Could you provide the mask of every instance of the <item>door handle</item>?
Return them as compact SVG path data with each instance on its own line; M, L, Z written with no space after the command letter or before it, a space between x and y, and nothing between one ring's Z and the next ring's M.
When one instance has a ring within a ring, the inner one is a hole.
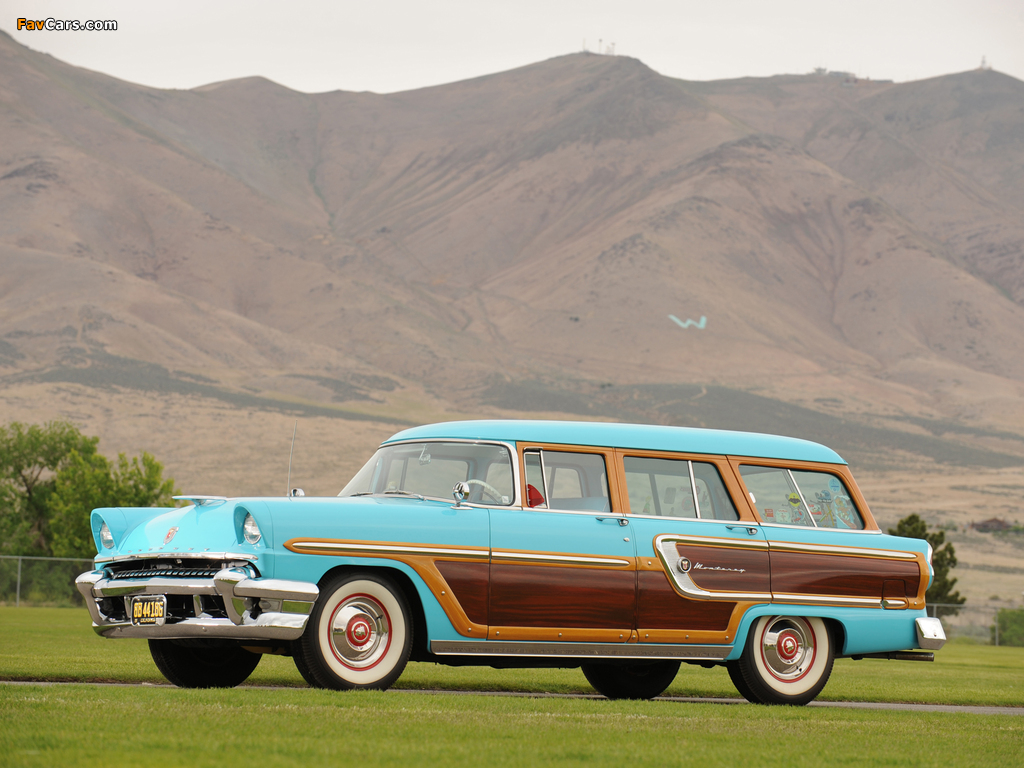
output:
M745 530L748 534L752 536L757 535L758 531L757 527L742 525L727 525L726 528L732 530Z
M600 522L604 522L617 521L619 526L627 526L629 523L628 519L621 517L597 517L596 520Z

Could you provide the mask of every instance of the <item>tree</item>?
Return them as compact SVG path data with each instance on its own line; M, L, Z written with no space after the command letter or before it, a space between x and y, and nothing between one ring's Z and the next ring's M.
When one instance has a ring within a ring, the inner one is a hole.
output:
M934 575L932 582L926 593L926 602L934 604L961 605L967 600L956 591L952 591L958 579L948 577L950 570L956 567L957 561L953 544L945 541L945 531L928 532L927 525L923 519L915 513L899 521L895 529L889 528L890 535L912 538L925 539L933 548L932 564ZM935 616L954 615L960 610L954 607L936 608Z
M8 554L79 557L91 558L96 553L90 525L90 512L95 507L173 505L171 497L175 492L173 479L163 479L163 466L149 453L130 459L120 453L116 465L97 452L98 438L85 436L69 422L54 421L41 426L13 422L0 428L0 549Z
M13 422L0 428L0 548L8 553L49 555L49 498L53 490L56 473L66 465L73 453L85 457L95 455L98 438L85 436L69 422L52 421L42 426Z
M56 556L92 558L97 552L91 529L91 510L102 507L116 506L131 507L174 506L173 496L176 492L173 478L164 479L162 475L163 467L152 455L144 451L142 456L129 459L123 453L119 454L116 467L100 453L85 457L74 452L66 466L57 474L49 502L52 553Z

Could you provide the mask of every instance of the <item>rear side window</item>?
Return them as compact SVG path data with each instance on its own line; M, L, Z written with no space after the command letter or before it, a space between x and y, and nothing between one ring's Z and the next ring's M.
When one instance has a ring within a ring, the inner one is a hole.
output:
M841 478L831 473L749 465L740 465L740 473L756 507L764 522L799 526L859 530L864 528L863 520Z
M634 457L626 456L623 460L631 514L671 517L731 520L738 520L738 514L726 490L716 467L712 463L669 459Z

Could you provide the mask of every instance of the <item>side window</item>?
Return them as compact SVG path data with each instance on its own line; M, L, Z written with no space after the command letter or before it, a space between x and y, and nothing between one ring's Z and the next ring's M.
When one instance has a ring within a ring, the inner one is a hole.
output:
M756 508L765 522L814 527L815 524L805 506L789 470L780 468L749 465L740 465L740 473Z
M719 472L714 464L707 462L692 462L692 468L696 489L700 517L706 519L731 520L738 520L739 516L735 506L726 489Z
M818 527L860 530L864 528L863 520L855 506L847 488L840 478L829 473L821 472L792 470L792 475L809 507L813 518Z
M548 508L566 510L606 512L610 511L607 473L603 456L599 454L579 453L546 450L541 452L543 474L547 481L547 489L550 495L546 499ZM531 477L529 464L527 467L527 483L534 485Z
M838 476L824 472L741 465L740 472L759 512L765 521L785 524L856 530L863 530L864 523L845 484Z
M697 513L692 488L688 461L650 458L624 457L624 466L631 514L697 518Z

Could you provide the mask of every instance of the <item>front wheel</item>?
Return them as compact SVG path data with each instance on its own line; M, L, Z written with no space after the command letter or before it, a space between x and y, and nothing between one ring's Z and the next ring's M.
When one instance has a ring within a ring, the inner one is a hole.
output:
M296 655L296 663L304 678L319 687L341 690L360 689L387 689L397 680L406 666L412 647L412 622L403 592L390 578L372 573L356 573L338 576L321 586L320 594L300 641L300 653Z
M588 682L600 693L610 699L651 699L661 694L674 681L681 663L670 661L660 661L647 664L583 664L581 669Z
M151 640L149 646L152 657L161 673L174 685L184 688L228 688L237 686L249 677L261 660L261 654L253 653L233 644L202 640Z
M826 685L833 667L834 655L830 635L823 620L816 617L765 616L757 619L752 627L738 665L746 690L737 686L743 695L754 703L796 705L805 705L814 699Z

